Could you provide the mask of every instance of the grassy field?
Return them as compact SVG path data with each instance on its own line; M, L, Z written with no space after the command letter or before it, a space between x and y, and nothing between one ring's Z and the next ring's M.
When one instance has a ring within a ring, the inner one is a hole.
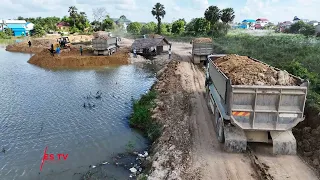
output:
M297 35L273 34L262 36L254 36L246 34L231 34L220 38L214 39L214 45L215 53L230 53L249 56L258 59L278 68L286 70L293 74L309 80L310 82L306 112L309 116L308 121L313 124L314 123L320 124L317 119L317 116L320 111L320 39L312 38L307 38L303 36Z

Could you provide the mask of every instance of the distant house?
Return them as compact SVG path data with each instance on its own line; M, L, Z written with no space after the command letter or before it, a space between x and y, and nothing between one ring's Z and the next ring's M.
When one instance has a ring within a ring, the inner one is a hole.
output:
M126 30L127 26L132 22L124 16L119 17L121 18L110 18L118 25L123 25L123 29Z
M66 22L62 22L64 21L57 23L57 25L56 25L58 30L63 31L68 31L70 28L70 24Z
M269 23L269 20L265 18L260 18L256 19L256 24L260 26L257 27L262 27L262 28Z
M307 23L311 25L313 26L317 26L319 23L319 22L314 20Z
M281 32L284 32L286 30L284 29L289 29L293 23L290 21L283 21L285 22L278 23L278 28L280 29L277 29Z
M1 25L1 30L10 29L13 31L13 35L16 36L23 36L27 35L26 28L26 24L27 24L25 20L0 20L1 24L0 27Z
M34 30L34 24L30 22L27 22L26 25L26 34L27 36L31 33L30 32Z
M152 37L136 39L133 43L132 45L132 49L136 49L138 53L143 53L141 54L148 55L152 54L154 55L159 54L163 52L163 46L169 46L171 45L165 37L160 36L158 37Z
M296 16L295 16L293 20L293 24L294 23L301 21L305 23L308 23L310 21L307 19L301 19Z
M239 27L242 29L247 29L253 27L254 27L255 23L256 25L256 20L250 19L247 19L243 20L241 25Z

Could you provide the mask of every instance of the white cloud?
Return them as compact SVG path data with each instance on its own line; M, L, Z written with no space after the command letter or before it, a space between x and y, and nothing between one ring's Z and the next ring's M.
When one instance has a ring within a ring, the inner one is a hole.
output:
M237 0L215 0L213 3L212 0L130 0L54 0L0 0L1 4L0 19L15 18L19 16L28 17L37 17L56 16L61 17L68 14L68 7L73 5L77 7L79 11L85 11L91 21L92 19L92 8L105 7L111 17L119 17L123 15L127 16L129 20L142 22L155 21L155 19L150 13L153 6L158 2L159 2L165 6L166 14L163 21L170 22L174 19L184 18L188 21L196 17L202 17L206 8L210 5L215 5L222 9L229 7L233 7L236 14L236 21L242 21L243 19L250 18L254 19L259 18L267 18L274 22L277 22L287 20L292 20L295 15L301 18L313 20L313 19L318 20L318 7L320 7L320 0L288 0L284 1L276 0L247 0L246 3L242 4Z
M271 0L247 0L245 5L241 9L237 14L236 10L236 20L241 21L246 18L250 18L254 19L261 18L266 18L275 23L287 20L292 20L294 16L297 16L304 19L316 20L320 20L317 15L318 7L320 7L320 1L316 0L291 0L287 1Z

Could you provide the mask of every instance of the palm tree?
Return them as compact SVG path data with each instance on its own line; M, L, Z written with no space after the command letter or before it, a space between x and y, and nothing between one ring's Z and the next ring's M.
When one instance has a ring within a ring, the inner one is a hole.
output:
M165 14L166 14L164 5L160 4L161 3L156 3L151 12L154 17L155 15L156 20L157 18L158 24L158 28L157 33L160 34L161 34L161 17L164 18Z
M74 21L73 27L74 25L75 27L75 22L77 14L77 10L79 10L74 6L70 6L68 11L70 15L70 17L72 17Z
M233 21L235 17L233 8L227 8L225 9L224 9L220 12L222 12L221 15L221 21L226 24L231 22Z

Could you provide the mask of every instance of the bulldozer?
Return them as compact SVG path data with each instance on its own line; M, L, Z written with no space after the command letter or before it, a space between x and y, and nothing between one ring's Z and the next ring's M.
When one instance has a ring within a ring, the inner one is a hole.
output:
M66 48L70 48L70 43L71 45L69 38L67 36L63 36L57 39L58 44L59 42L60 47L66 49Z

